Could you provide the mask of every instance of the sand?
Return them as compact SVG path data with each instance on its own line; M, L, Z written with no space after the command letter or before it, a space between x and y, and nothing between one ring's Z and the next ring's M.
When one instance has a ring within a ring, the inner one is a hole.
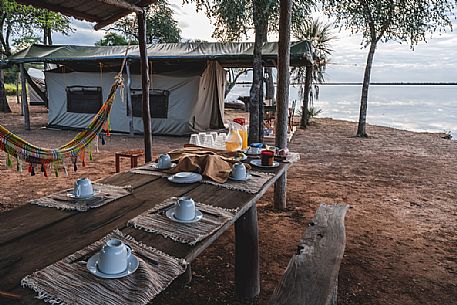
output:
M234 293L234 232L232 227L193 263L193 281L184 288L176 284L154 300L152 304L265 304L279 280L302 235L319 204L346 203L351 206L346 218L347 245L339 277L338 304L416 304L457 304L457 165L457 141L442 139L439 134L417 133L376 126L368 126L369 139L354 138L356 123L326 119L315 119L307 130L298 130L290 145L290 149L301 153L301 161L292 167L288 174L287 211L275 211L272 207L272 189L258 203L260 236L261 295L252 302L238 300ZM0 210L4 211L26 203L30 199L45 195L71 186L77 177L85 176L94 180L114 174L114 152L126 149L142 148L143 138L114 135L94 156L96 160L68 176L46 178L39 174L34 177L5 168L5 154L0 153ZM32 107L32 131L24 132L17 104L11 103L14 114L0 114L0 122L33 143L50 147L59 145L73 137L75 132L43 129L46 123L46 110L40 107ZM188 138L172 137L154 137L154 154L183 145ZM129 164L125 160L122 169L126 170Z

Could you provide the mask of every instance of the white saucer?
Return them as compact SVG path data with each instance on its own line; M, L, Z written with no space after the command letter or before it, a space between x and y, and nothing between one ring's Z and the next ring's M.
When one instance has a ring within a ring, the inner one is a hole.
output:
M162 168L158 166L158 163L152 163L152 167L155 169L160 170L164 170L173 168L177 166L177 164L175 163L171 163L171 166L166 168Z
M233 160L238 161L243 161L247 159L247 155L245 153L244 156L241 158L239 158L233 157Z
M245 154L251 156L259 156L261 153L260 152L256 153L251 153L253 152L246 151Z
M273 161L273 165L271 166L265 166L261 164L261 160L257 159L255 160L251 160L250 163L251 164L258 167L265 168L274 168L279 166L280 164L279 162L275 161Z
M94 191L90 196L86 197L78 197L75 195L73 190L69 190L71 191L67 192L67 196L71 198L73 198L81 200L85 200L93 198L94 196L99 194L100 192L100 190L94 190Z
M248 180L252 178L252 175L248 173L249 174L247 174L245 179L237 179L233 177L230 175L229 174L229 179L235 181L244 181Z
M107 274L100 271L97 267L100 253L98 253L94 255L88 260L86 267L87 266L88 271L98 277L108 279L115 279L124 277L129 275L135 272L137 269L139 265L138 259L132 254L130 255L127 268L126 270L120 273L114 274Z
M170 220L181 223L193 223L197 222L202 219L203 216L201 212L197 209L196 208L195 215L194 219L190 220L181 220L176 218L175 215L175 207L171 207L173 208L168 209L165 214Z
M185 172L182 172L178 173L169 177L168 176L168 180L171 182L178 183L193 183L198 182L202 180L202 176L201 175L197 173Z

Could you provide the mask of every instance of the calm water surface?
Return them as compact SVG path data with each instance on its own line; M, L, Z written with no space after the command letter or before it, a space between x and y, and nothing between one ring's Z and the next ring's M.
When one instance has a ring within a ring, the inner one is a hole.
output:
M455 140L457 136L457 86L449 85L371 85L369 91L367 123L371 124L385 126L414 131L451 132ZM359 112L361 85L320 85L319 100L314 100L314 108L323 110L318 116L344 120L357 121ZM237 85L229 95L228 99L242 95L249 95L250 85ZM299 86L290 86L290 100L299 100Z

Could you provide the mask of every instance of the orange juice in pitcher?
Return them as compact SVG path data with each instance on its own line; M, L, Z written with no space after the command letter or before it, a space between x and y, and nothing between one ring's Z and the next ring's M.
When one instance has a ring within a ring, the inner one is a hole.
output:
M241 125L238 124L234 122L230 122L229 125L229 132L226 139L226 150L232 152L239 150L241 150L242 144L242 139L239 132Z
M242 140L242 148L240 148L244 150L247 149L248 145L248 133L247 126L241 126L241 129L239 131L240 136Z

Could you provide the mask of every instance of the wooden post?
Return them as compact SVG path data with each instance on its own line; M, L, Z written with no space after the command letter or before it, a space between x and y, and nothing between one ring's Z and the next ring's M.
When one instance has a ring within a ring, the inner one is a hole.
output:
M141 66L142 84L142 113L144 132L145 158L145 163L152 161L152 128L150 112L149 97L149 74L147 53L146 38L146 14L144 10L140 13L137 13L138 25L138 33L140 53Z
M27 97L26 81L24 64L20 64L21 80L21 92L22 110L24 117L24 122L25 128L26 130L30 130L30 121L28 104Z
M21 103L20 99L19 86L20 75L21 74L17 73L16 82L16 96L17 104L20 104ZM22 113L21 114L22 116Z
M263 103L264 99L263 91L264 85L264 74L262 73L260 85L260 89L258 93L259 97L259 142L262 143L263 143L264 139L264 107Z
M302 110L302 115L300 125L302 128L306 128L308 124L309 118L308 111L309 107L310 91L311 89L313 68L312 64L310 64L306 66L305 82Z
M126 65L127 82L127 86L125 91L127 96L127 105L129 112L129 132L130 136L134 136L133 116L133 108L131 96L131 84L132 82L130 70L130 64L131 64L130 60L127 60Z
M287 147L288 116L289 90L289 79L290 75L289 71L290 51L290 37L292 0L280 0L279 40L278 57L277 93L276 114L276 133L275 138L276 146L282 149ZM274 202L274 207L278 209L284 209L286 206L286 172L275 182Z
M244 299L252 299L260 293L259 264L258 241L258 227L256 206L255 204L236 221L235 226L236 243L235 248L235 272L236 290L239 296Z
M6 91L4 87L4 74L2 69L0 67L0 110L1 112L10 113L11 111L7 101Z

